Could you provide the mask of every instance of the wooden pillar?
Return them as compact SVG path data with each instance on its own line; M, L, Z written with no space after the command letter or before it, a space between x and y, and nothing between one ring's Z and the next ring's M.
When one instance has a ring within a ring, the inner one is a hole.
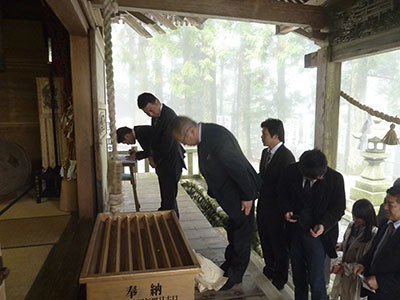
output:
M89 50L89 38L86 36L82 36L70 35L72 83L75 132L75 143L77 163L77 181L78 197L79 217L90 218L94 218L95 214L95 176L93 138L93 117L92 112L91 89L90 59Z
M336 169L337 157L338 135L339 111L340 92L341 80L341 63L335 62L330 62L330 54L331 52L329 47L321 48L317 53L317 80L316 103L315 126L314 145L326 154L329 166Z

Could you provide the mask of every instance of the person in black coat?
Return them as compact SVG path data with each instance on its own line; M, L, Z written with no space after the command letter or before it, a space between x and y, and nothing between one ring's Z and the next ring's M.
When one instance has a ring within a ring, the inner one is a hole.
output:
M221 267L225 272L225 276L229 278L227 282L221 289L226 290L241 282L250 258L250 247L254 234L254 200L258 198L258 192L261 182L257 174L242 152L236 138L225 128L217 124L205 123L196 123L189 118L179 116L172 123L173 134L177 141L187 145L197 145L200 170L208 185L208 194L216 200L229 217L227 229L228 245L225 252L225 261Z
M336 246L338 235L338 222L344 214L345 206L345 193L343 176L327 166L327 160L324 153L317 149L304 152L301 156L299 162L291 165L285 170L280 183L280 192L279 196L283 204L290 244L290 257L293 273L293 279L295 287L295 300L307 300L309 287L311 285L311 294L313 300L321 299L326 300L327 296L324 274L325 260L327 254L331 258L337 257Z
M139 151L129 150L130 158L140 160L146 158L152 157L153 156L151 148L151 143L153 136L153 132L154 130L152 126L146 125L139 126L134 126L133 129L126 127L121 127L117 129L117 143L123 143L129 145L136 144L136 140L138 141L143 150L144 151Z
M289 258L286 237L285 221L283 215L282 207L279 201L279 194L278 185L282 174L288 165L294 163L295 159L291 151L284 146L284 127L282 121L277 119L268 119L261 123L262 133L261 138L264 146L268 146L263 150L260 165L260 176L263 181L257 206L257 226L264 258L265 264L263 272L272 282L277 289L282 290L287 281Z
M149 162L152 167L155 168L159 183L161 198L161 205L159 210L175 210L179 218L179 212L176 199L178 188L178 182L181 176L182 168L185 168L184 157L185 149L172 137L171 126L172 120L176 117L176 113L166 105L161 103L152 93L143 93L137 98L138 107L144 111L151 118L151 125L153 128L153 137L151 143L151 148L153 156L149 156Z
M400 299L400 230L398 229L400 226L400 185L393 185L387 192L384 202L384 209L387 219L380 224L379 229L374 239L371 247L364 257L361 258L359 264L355 265L353 270L355 275L363 274L365 278L364 281L370 289L376 291L374 293L366 289L362 289L361 296L368 296L368 300L396 300Z
M378 224L381 225L381 224L385 225L387 221L387 219L384 208L384 204L383 202L380 206L377 216ZM398 178L394 181L393 186L400 185L400 178ZM385 221L385 222L382 221L386 220Z

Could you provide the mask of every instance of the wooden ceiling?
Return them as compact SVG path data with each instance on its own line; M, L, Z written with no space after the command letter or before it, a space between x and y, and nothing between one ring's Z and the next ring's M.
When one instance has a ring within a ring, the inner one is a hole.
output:
M244 0L240 1L234 0L162 0L118 0L119 17L141 35L150 38L154 32L163 33L165 28L174 29L178 26L191 25L201 29L205 21L209 18L214 18L247 21L258 22L277 25L277 34L283 34L294 31L318 42L323 42L329 27L329 8L345 1L341 0ZM102 0L95 0L91 1L79 0L83 2L88 2L92 9L100 11L102 4Z

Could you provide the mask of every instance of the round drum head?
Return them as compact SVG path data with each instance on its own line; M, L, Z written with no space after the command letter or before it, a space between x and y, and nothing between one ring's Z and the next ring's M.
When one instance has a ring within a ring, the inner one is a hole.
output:
M8 195L16 191L25 185L31 174L31 164L30 160L27 156L23 148L17 144L13 142L8 141L0 140L0 197Z

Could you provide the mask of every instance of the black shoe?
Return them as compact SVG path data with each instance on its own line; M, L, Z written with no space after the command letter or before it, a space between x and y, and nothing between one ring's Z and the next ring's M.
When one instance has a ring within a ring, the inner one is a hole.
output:
M272 283L277 289L278 290L280 291L284 288L285 284L286 283L281 283L273 280Z
M226 261L220 265L220 267L225 273L229 268L230 266L228 262ZM226 277L228 277L227 275Z
M222 286L220 290L222 290L222 291L231 289L234 285L243 282L240 280L241 281L236 281L230 278L229 278L227 282Z
M265 266L263 269L263 273L268 279L272 280L274 272L272 269L268 268Z

